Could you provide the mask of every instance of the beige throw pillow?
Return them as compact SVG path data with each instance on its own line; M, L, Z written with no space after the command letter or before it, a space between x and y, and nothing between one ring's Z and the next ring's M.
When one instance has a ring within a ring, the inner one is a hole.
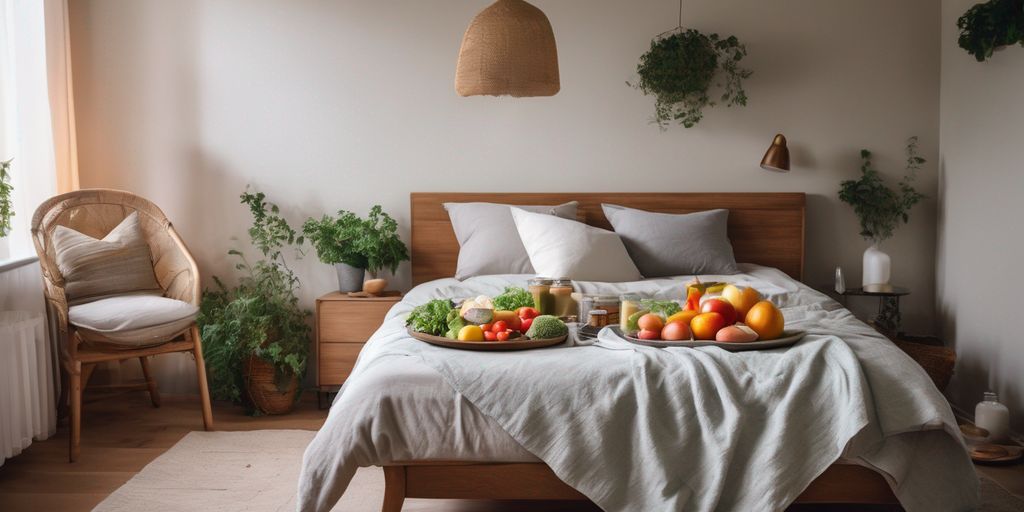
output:
M143 292L152 292L161 290L154 273L150 250L141 230L138 213L134 212L127 217L100 241L96 239L64 226L58 226L53 233L52 238L57 266L65 281L65 292L70 303L80 303L114 295Z

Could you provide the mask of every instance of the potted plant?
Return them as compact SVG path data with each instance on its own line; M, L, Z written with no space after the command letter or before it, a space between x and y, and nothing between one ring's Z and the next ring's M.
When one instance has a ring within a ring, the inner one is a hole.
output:
M678 120L686 129L695 126L703 117L703 108L716 105L711 92L712 84L721 89L720 101L728 106L746 105L747 97L742 85L742 80L751 76L752 71L740 67L739 62L747 53L744 45L735 37L720 38L718 34L704 34L696 30L679 28L656 37L651 41L650 48L640 59L637 69L639 80L634 84L629 84L639 89L646 95L655 95L655 121L663 131L671 121Z
M241 203L248 205L254 221L248 232L252 243L263 257L251 264L242 252L231 249L228 254L238 259L235 268L242 272L237 285L230 289L215 276L216 289L205 291L202 298L199 318L205 361L210 372L209 383L213 397L245 405L255 414L282 414L290 411L297 399L299 384L305 373L309 351L310 328L307 322L310 313L300 308L296 294L300 282L285 261L283 251L290 247L297 249L302 245L302 239L280 214L277 206L268 204L263 193L252 194L247 191L241 195Z
M12 159L5 161L0 161L0 238L6 237L10 232L12 228L11 220L14 215L11 197L13 190L11 183L10 169Z
M409 259L408 250L397 234L397 222L381 209L381 205L374 205L365 220L350 211L340 210L336 217L325 215L319 219L310 218L303 224L303 233L315 249L319 258L323 263L334 265L338 276L339 292L352 292L364 289L364 273L368 272L376 280L378 272L386 268L394 273L400 263ZM377 278L377 283L367 283L367 292L380 293L387 282Z
M861 177L855 180L846 180L841 183L838 195L840 200L852 206L859 220L862 237L871 242L863 256L863 273L862 282L864 286L889 284L891 261L888 255L878 247L881 243L891 237L898 225L909 221L909 211L926 196L916 191L912 185L917 172L926 160L917 154L918 137L912 137L907 140L906 151L906 173L899 182L898 191L886 185L882 176L873 166L870 151L861 149Z
M987 2L976 4L966 11L956 22L960 32L958 42L959 46L975 57L980 62L990 58L995 51L1014 44L1024 45L1024 0L991 0Z

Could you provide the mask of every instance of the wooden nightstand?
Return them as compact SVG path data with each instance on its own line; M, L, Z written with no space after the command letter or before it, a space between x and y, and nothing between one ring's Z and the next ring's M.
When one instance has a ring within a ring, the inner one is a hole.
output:
M368 339L381 325L386 314L393 305L401 300L399 292L386 292L388 296L361 298L353 298L338 292L332 292L318 298L316 302L316 328L317 384L321 392L335 391L342 385L354 366L358 354Z

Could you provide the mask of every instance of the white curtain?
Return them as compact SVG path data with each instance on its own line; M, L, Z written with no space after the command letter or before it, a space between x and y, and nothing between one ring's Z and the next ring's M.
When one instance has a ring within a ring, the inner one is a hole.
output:
M42 201L58 192L76 189L78 185L69 43L67 0L0 0L0 160L12 159L13 200L15 216L12 220L12 231L0 248L0 261L31 256L34 252L30 236L30 221L35 209Z

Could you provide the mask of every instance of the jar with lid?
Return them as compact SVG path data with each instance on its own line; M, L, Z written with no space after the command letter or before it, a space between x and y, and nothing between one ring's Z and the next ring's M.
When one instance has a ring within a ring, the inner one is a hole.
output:
M631 334L637 331L636 327L630 328L629 321L630 317L641 310L641 296L632 294L620 295L620 309L619 313L620 321L620 326L623 333L627 334Z
M553 315L565 321L576 321L577 307L576 301L572 298L573 288L572 281L567 278L554 279L548 291L553 297Z
M533 278L528 281L528 290L533 297L534 303L534 307L542 315L549 315L553 314L555 308L554 297L551 293L551 287L554 281L549 278Z
M975 418L975 425L981 428L986 429L989 433L988 442L993 443L999 443L1008 441L1009 429L1009 412L1007 407L999 402L998 395L993 392L984 392L983 401L977 404Z

